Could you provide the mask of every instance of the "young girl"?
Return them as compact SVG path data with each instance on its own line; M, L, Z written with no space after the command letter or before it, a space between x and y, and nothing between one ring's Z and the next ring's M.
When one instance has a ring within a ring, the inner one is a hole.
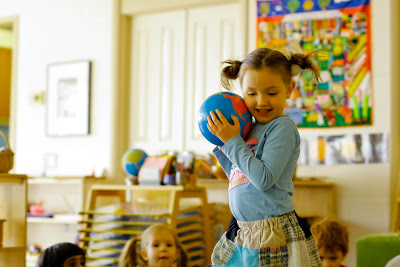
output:
M138 266L161 267L169 267L173 266L180 267L188 267L188 261L186 253L179 243L175 232L165 224L154 224L146 229L142 234L140 238L131 238L126 244L120 256L118 267L134 267ZM141 241L139 256L143 263L138 264L137 247L137 241Z
M293 54L286 56L282 52L260 47L248 55L243 61L228 60L223 63L229 64L221 72L221 80L224 87L229 90L231 80L239 79L245 103L255 120L246 142L240 137L240 125L236 117L232 115L233 125L229 123L219 110L211 111L208 120L208 129L225 144L221 147L215 148L213 152L229 178L229 205L234 217L227 231L215 246L212 256L212 263L216 266L322 266L307 223L299 218L295 212L292 197L294 187L292 179L300 149L300 137L295 124L284 112L286 100L290 97L295 85L292 78L300 73L302 69L310 70L319 81L320 77L318 69L311 60L311 55Z
M62 242L64 243L59 243L47 248L41 253L37 262L38 267L85 267L85 252L77 245L66 242Z

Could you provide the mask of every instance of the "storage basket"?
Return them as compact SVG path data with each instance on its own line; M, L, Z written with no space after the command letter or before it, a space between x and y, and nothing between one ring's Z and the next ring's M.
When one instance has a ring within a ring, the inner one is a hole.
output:
M0 134L5 141L7 146L6 150L4 150L0 151L0 173L8 173L13 167L13 158L14 154L11 149L10 146L7 136L1 131L0 130Z

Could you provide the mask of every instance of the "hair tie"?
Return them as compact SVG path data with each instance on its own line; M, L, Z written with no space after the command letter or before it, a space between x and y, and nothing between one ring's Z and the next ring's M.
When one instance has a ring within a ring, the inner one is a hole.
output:
M292 64L291 67L291 73L292 77L294 77L300 74L302 70L302 68L297 64Z

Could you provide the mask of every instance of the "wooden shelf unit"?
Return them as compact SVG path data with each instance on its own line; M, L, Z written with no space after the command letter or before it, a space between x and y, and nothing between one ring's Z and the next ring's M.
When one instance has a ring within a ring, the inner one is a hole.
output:
M25 266L26 240L26 222L27 210L26 206L27 200L27 176L18 174L6 174L0 173L0 219L5 220L3 224L3 234L2 247L0 244L0 266Z
M84 205L90 188L93 184L103 183L107 180L103 177L99 178L81 176L73 177L64 176L62 177L28 177L27 184L28 189L27 200L30 205L43 201L43 206L46 212L54 213L53 217L27 217L27 246L34 244L39 244L43 250L51 245L61 242L76 242L79 228L79 221L82 219L78 212L84 209ZM26 267L35 267L38 255L32 255L26 254Z
M204 187L162 186L150 186L96 185L91 188L85 211L81 212L84 216L81 232L80 245L87 251L88 265L95 264L96 266L110 264L117 265L118 258L123 246L129 238L140 235L149 225L160 222L166 222L177 231L180 241L188 253L190 261L190 266L204 266L211 263L212 246L211 241L211 228L208 210L207 193ZM97 204L101 197L114 197L118 203L129 203L134 206L134 210L118 209L110 212L103 209ZM98 248L101 242L112 244L114 245ZM107 228L103 226L113 223L115 227ZM116 215L106 220L101 217ZM103 235L102 239L95 235ZM106 235L114 237L107 239ZM108 262L99 264L99 261ZM128 195L128 201L125 200Z

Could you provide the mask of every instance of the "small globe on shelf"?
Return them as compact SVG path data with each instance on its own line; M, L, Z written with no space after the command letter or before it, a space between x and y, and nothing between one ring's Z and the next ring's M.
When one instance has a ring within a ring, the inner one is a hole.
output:
M145 160L148 156L147 153L140 149L129 149L129 150L125 152L122 158L122 166L125 172L129 175L134 177L138 177L139 171Z

